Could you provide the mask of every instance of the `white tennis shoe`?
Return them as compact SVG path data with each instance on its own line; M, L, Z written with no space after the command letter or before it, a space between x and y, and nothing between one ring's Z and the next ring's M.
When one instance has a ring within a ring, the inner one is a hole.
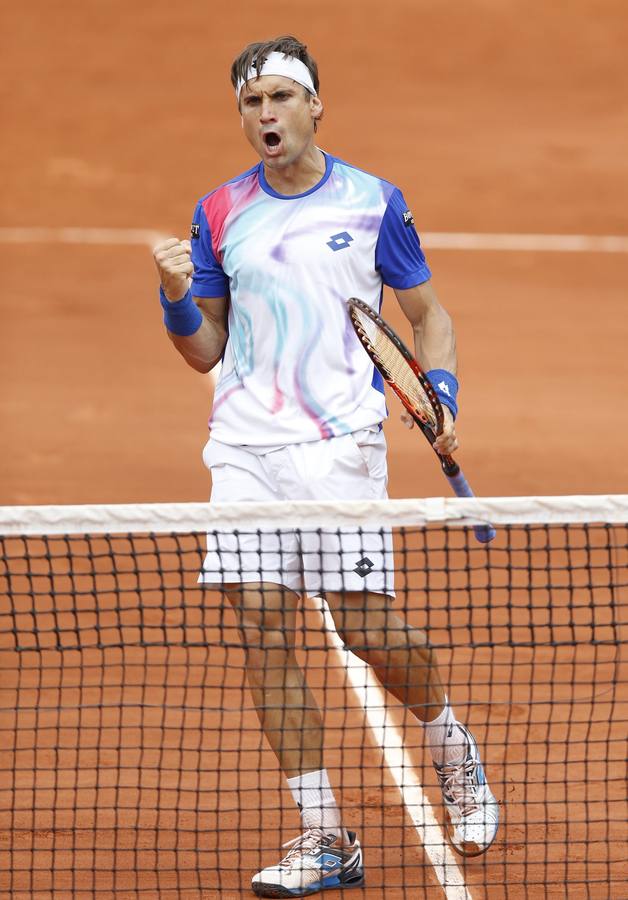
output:
M257 896L269 898L303 897L329 888L338 889L364 885L364 873L361 847L355 833L349 832L350 846L342 846L337 835L325 833L321 828L312 828L283 846L290 851L277 865L266 868L252 878L252 889Z
M497 834L499 819L499 810L497 802L487 783L476 742L472 735L464 726L457 723L454 727L460 728L466 740L467 750L464 761L458 764L434 765L440 785L445 806L449 819L448 837L455 850L463 856L476 856L485 853L493 842Z

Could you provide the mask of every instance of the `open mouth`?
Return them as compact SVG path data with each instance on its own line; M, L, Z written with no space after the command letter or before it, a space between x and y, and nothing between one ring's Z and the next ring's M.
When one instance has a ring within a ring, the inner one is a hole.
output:
M264 143L267 149L272 150L276 149L279 145L281 141L280 135L278 133L271 131L264 133L263 138Z

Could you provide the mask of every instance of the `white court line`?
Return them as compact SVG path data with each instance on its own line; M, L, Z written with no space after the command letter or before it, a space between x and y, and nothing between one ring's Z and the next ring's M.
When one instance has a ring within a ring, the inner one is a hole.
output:
M423 232L420 238L427 249L469 251L552 252L587 253L628 253L628 236L606 235L487 233ZM2 227L0 231L0 243L29 243L146 246L152 248L164 235L157 231L145 229L65 227L61 228L41 227Z
M324 619L327 638L339 657L342 665L346 671L348 680L363 710L377 746L381 748L385 762L400 792L403 803L415 827L447 900L472 900L472 896L465 883L464 877L437 821L430 803L424 794L420 783L415 773L414 765L405 748L402 734L393 722L387 708L385 695L368 665L353 654L346 650L335 629L333 618L323 598L314 598Z
M153 246L165 236L157 231L142 229L109 228L69 227L54 228L50 227L1 227L0 232L0 243L25 243L106 245Z
M421 239L426 248L480 251L503 251L601 253L628 253L628 236L598 235L502 233L452 233L422 232Z

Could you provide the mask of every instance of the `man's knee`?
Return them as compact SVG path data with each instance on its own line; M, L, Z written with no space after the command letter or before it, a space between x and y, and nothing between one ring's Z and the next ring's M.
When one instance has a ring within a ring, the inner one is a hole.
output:
M389 639L384 630L345 627L337 631L345 649L351 652L365 662L373 662L373 654L381 654L391 649Z
M252 585L244 584L235 586L229 585L225 592L236 615L239 630L244 649L251 652L264 652L270 650L292 652L295 645L295 617L296 595L278 585Z
M367 663L380 664L388 654L393 653L398 656L405 652L409 653L418 649L425 653L430 651L426 633L411 626L389 609L380 606L373 608L345 605L334 611L333 615L338 635L345 648Z

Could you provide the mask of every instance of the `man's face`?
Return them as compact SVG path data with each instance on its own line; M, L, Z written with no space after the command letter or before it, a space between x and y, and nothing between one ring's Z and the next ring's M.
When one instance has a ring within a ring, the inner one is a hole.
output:
M249 81L242 89L240 97L240 109L244 131L247 138L268 168L283 168L292 164L310 147L313 142L315 120L322 114L322 105L318 97L312 96L304 87L288 78L282 76L266 75Z

